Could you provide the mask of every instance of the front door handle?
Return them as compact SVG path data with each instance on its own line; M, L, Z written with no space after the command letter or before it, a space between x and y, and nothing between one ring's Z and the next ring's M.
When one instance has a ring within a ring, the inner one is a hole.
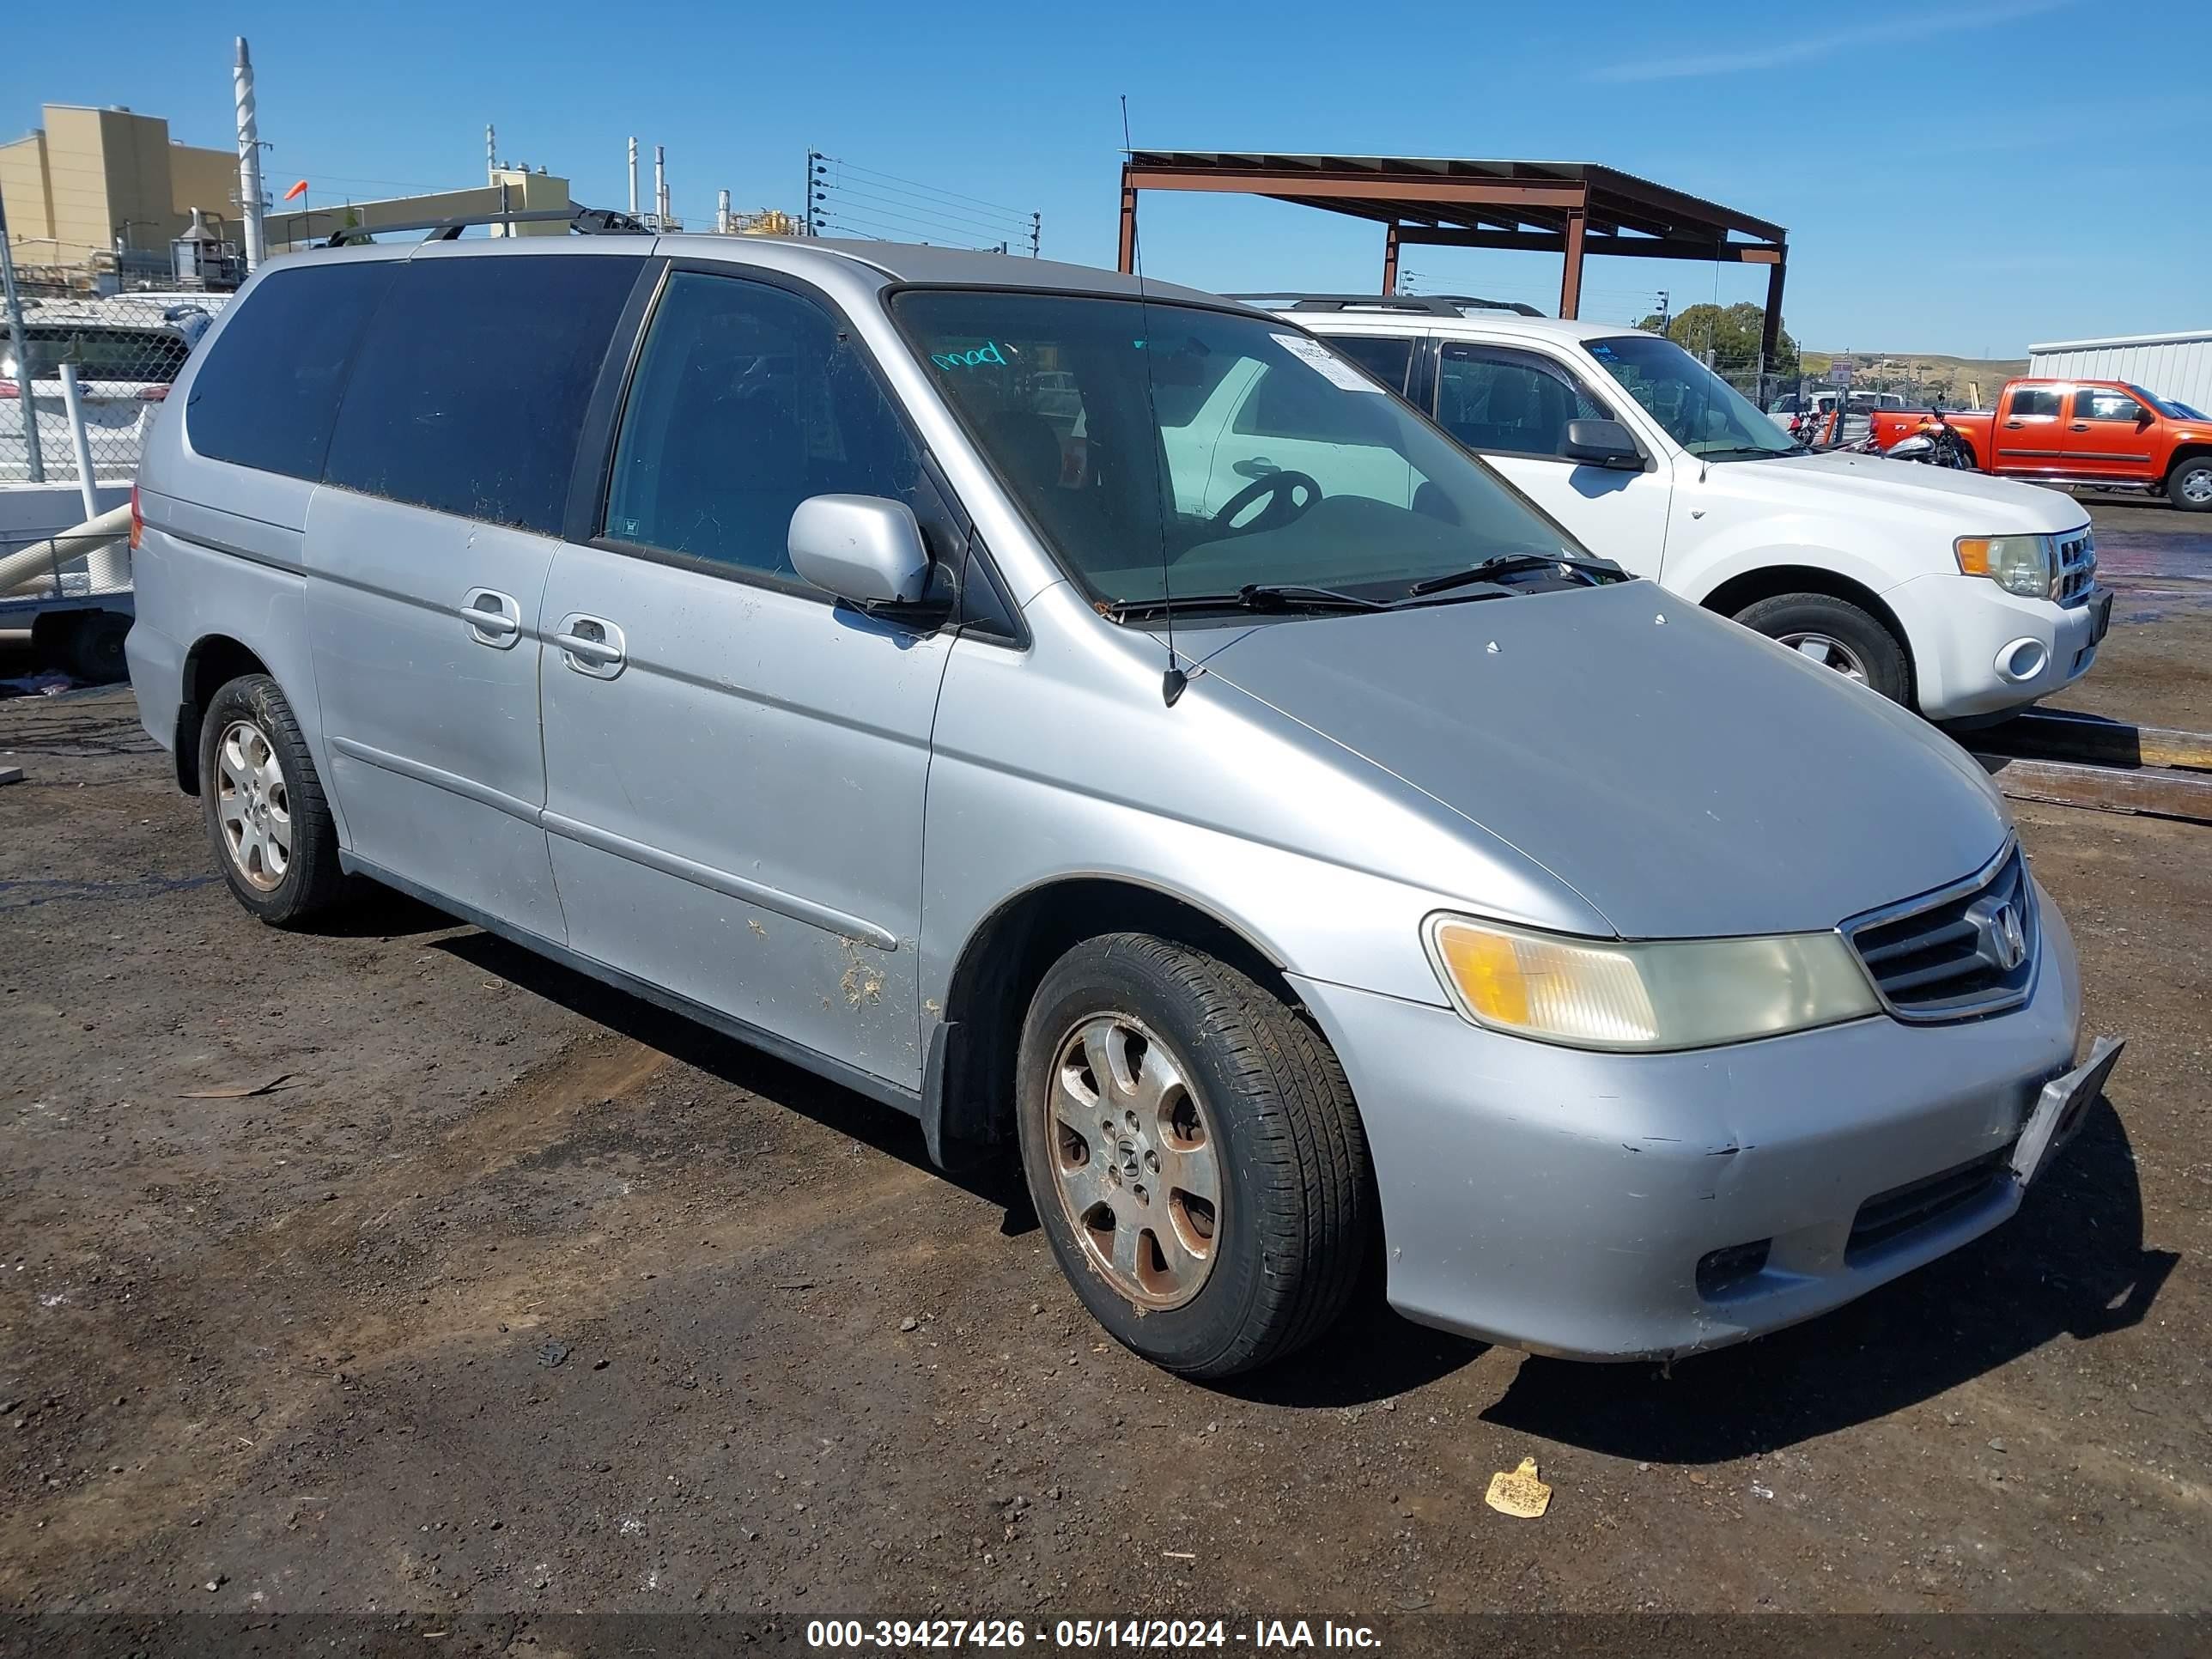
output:
M596 678L612 679L620 673L626 661L626 641L622 629L607 620L583 613L572 613L563 617L553 641L562 651L564 662L571 670Z
M1273 475L1282 469L1263 455L1234 463L1231 470L1248 479L1256 479Z
M2026 422L2018 419L2010 419L2004 423L2008 429L2019 429L2024 427Z
M496 649L510 648L518 641L522 631L519 603L511 596L482 586L467 591L459 611L475 642Z
M2089 422L2077 421L2070 424L2069 429L2075 432L2085 432L2090 429Z

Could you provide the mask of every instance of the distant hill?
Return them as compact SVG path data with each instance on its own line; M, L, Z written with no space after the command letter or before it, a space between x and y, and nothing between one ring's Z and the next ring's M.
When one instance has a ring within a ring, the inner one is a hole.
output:
M1992 404L2005 381L2027 373L2027 359L1974 359L1939 354L1819 351L1807 349L1800 357L1806 374L1824 376L1836 358L1845 357L1855 365L1853 386L1934 395L1948 404Z

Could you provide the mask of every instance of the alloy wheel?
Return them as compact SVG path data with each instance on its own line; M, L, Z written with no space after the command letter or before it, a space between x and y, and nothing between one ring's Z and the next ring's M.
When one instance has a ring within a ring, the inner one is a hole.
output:
M1062 1207L1092 1267L1123 1297L1146 1309L1180 1307L1199 1293L1212 1267L1221 1232L1223 1195L1218 1139L1200 1098L1169 1050L1134 1017L1117 1012L1085 1018L1057 1044L1050 1079L1048 1141L1053 1176Z
M216 815L228 854L240 874L258 890L272 891L281 885L292 864L293 835L289 795L277 756L267 734L252 720L235 720L224 728L217 749L219 776Z
M1802 630L1777 636L1780 644L1863 685L1868 683L1868 669L1857 653L1843 641L1829 635Z

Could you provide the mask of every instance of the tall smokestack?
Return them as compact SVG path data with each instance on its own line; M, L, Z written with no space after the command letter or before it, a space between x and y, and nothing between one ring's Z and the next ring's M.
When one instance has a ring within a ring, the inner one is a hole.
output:
M234 81L240 206L245 234L245 257L249 273L264 261L266 255L263 210L264 202L252 69L246 39L236 37Z
M716 228L719 234L726 235L732 233L732 223L731 191L725 189L719 191Z
M670 217L670 199L665 169L665 146L656 144L655 148L654 164L654 182L655 211L664 228Z
M628 142L629 213L634 218L639 212L639 156L638 140L632 136Z

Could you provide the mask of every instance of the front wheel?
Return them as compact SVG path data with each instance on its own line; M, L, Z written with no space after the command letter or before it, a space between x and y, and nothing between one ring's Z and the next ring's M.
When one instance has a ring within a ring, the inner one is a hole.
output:
M1156 1365L1197 1378L1224 1377L1280 1358L1322 1334L1346 1306L1364 1264L1374 1209L1366 1144L1349 1087L1333 1053L1306 1020L1244 974L1204 952L1148 935L1122 933L1078 944L1045 974L1024 1024L1018 1064L1020 1147L1031 1196L1058 1262L1089 1311L1120 1342Z
M2203 512L2212 511L2212 456L2193 458L2184 462L2172 471L2168 479L2166 494L2172 505L2185 511Z
M1820 593L1790 593L1758 601L1737 613L1735 620L1902 705L1910 702L1910 671L1904 647L1885 625L1869 612L1844 599Z

